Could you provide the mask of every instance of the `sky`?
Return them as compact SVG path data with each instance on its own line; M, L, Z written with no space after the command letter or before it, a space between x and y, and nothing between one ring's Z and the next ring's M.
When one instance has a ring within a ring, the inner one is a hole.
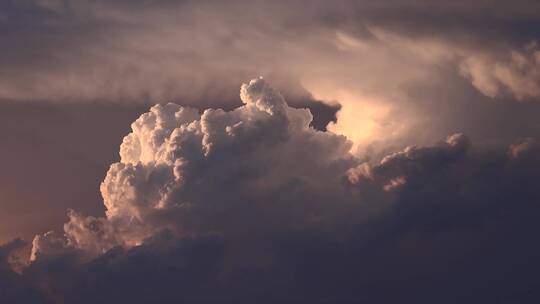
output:
M540 232L540 58L540 3L536 1L388 1L130 0L6 0L0 2L0 139L0 303L376 303L538 303L540 297L538 236Z

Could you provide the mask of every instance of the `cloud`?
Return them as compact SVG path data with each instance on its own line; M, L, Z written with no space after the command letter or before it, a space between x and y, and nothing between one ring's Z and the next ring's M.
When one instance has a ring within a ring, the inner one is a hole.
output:
M260 78L242 86L241 95L244 105L233 110L210 109L203 112L173 104L156 105L132 124L132 131L121 144L120 162L112 164L101 186L106 212L104 217L85 216L70 210L63 236L50 233L36 236L33 243L32 263L17 274L4 266L0 274L37 297L23 303L78 303L145 303L149 302L170 303L260 302L345 303L364 301L386 303L405 298L421 303L472 303L508 300L528 303L538 299L536 274L540 267L536 258L540 251L535 241L540 228L537 222L539 192L534 182L538 177L537 141L533 137L520 140L504 149L487 150L477 147L463 134L449 135L445 141L429 146L411 146L389 154L378 161L363 162L350 153L351 144L345 137L310 128L311 114L307 110L290 108L283 97Z
M42 300L39 294L27 281L23 276L14 270L20 266L15 264L19 263L16 251L25 247L26 243L18 238L8 243L0 245L0 301L7 303L15 303L19 304L34 303L41 303Z
M531 42L522 50L512 50L506 60L502 61L491 60L483 57L469 57L461 66L461 71L466 77L470 78L474 86L484 94L490 97L494 97L502 95L505 90L514 96L519 100L523 100L540 97L540 53L537 42Z
M248 221L245 225L268 225L264 229L285 229L309 224L310 218L320 212L329 196L344 195L333 190L339 184L344 173L357 161L349 152L351 144L345 137L315 130L310 126L312 116L308 109L296 109L289 107L281 95L260 78L242 86L241 98L245 105L228 112L218 109L205 110L201 115L197 109L182 107L176 104L156 105L132 124L132 132L125 137L120 148L121 161L111 166L100 188L106 210L106 218L85 217L73 212L69 213L70 221L64 225L67 245L96 255L101 254L116 246L135 246L162 230L167 229L180 235L202 234L240 229L239 217L256 217L262 212L284 216L277 227L273 222L273 218L255 223ZM47 255L47 248L55 248L62 242L47 234L35 238L33 256ZM292 192L292 196L275 197L272 205L267 204L268 199L283 191ZM239 207L241 214L235 213Z
M497 103L485 104L493 99L470 91L475 86L492 97L497 86L497 97L510 86L522 95L502 94L496 102L534 99L534 73L513 68L508 58L512 51L524 52L521 47L538 38L538 4L533 1L520 1L519 6L505 3L429 3L398 0L390 4L365 1L316 1L308 10L298 1L229 1L228 5L195 1L92 1L72 0L5 2L2 32L10 43L2 46L0 80L0 98L20 102L93 102L160 103L175 102L200 108L232 108L240 105L236 92L238 82L261 75L272 81L292 105L308 106L315 115L314 125L322 131L329 121L335 120L336 104L342 104L341 119L335 128L366 150L368 145L384 151L408 144L427 144L454 132L466 132L473 140L478 137L469 130L461 130L462 119L474 108L490 117L474 119L475 129L486 140L508 144L511 138L500 139L488 131L499 127L494 121L504 119ZM314 96L298 100L287 93L300 87ZM353 118L359 115L371 131L360 132ZM492 71L495 64L505 67L498 74L505 84L499 84ZM466 66L475 77L459 72ZM524 105L513 105L509 111L518 111ZM532 128L528 125L519 130L524 133ZM316 108L325 108L320 116ZM530 118L522 122L534 124ZM500 127L504 133L510 128Z
M39 1L5 1L0 4L0 31L7 42L0 45L0 95L2 111L0 131L8 149L2 150L2 238L54 228L58 232L39 235L33 241L32 264L18 273L3 267L0 276L16 293L0 294L0 303L35 293L32 303L133 302L203 302L225 299L231 302L398 302L407 299L430 303L537 302L537 201L539 116L537 46L540 28L538 2L438 3L398 0L388 4L363 1L314 1L307 7L303 1L230 1L226 4L202 1ZM121 160L115 152L120 137L149 101L159 104L138 119L121 146ZM239 100L237 92L239 82L263 74L277 90L255 81ZM114 162L100 188L105 204L93 204L98 198L97 184L109 163ZM63 228L61 218L66 207L73 208ZM432 143L454 133L441 143Z

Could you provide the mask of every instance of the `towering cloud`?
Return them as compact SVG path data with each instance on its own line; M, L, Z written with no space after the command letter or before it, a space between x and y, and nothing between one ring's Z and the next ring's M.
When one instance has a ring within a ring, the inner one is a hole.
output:
M18 239L0 246L0 303L42 304L153 303L540 303L539 263L540 169L540 80L539 76L540 2L532 0L447 2L396 0L383 2L356 0L267 1L259 0L200 1L184 0L9 0L0 2L0 132L3 144L0 155L0 240L42 232L28 243ZM243 85L238 97L238 84L257 75L265 76Z
M207 109L201 114L195 109L183 107L174 104L156 105L132 124L132 132L125 137L120 148L121 161L111 166L101 186L106 212L106 218L84 217L73 211L69 212L70 221L64 225L67 246L95 254L101 254L116 246L129 247L142 244L144 240L166 229L180 236L207 234L215 232L234 235L252 233L257 229L284 230L295 227L300 228L317 219L329 199L344 195L339 188L346 171L358 162L349 152L351 144L345 137L315 130L310 125L312 117L308 109L296 109L289 107L281 95L273 89L261 78L242 86L241 98L245 105L229 112ZM33 258L48 255L47 251L56 251L59 241L50 233L34 239Z
M532 138L521 139L504 150L477 149L464 134L454 134L434 146L410 146L380 159L364 162L350 153L351 143L343 136L317 130L310 126L312 116L308 110L290 108L283 97L262 79L256 79L241 87L242 106L233 110L210 109L203 112L174 104L156 105L132 124L132 132L125 137L120 148L120 162L112 164L101 186L106 212L104 217L85 216L71 210L63 234L44 233L33 240L30 266L19 265L16 273L9 257L22 244L18 241L0 247L0 282L9 292L0 293L0 300L12 303L198 303L235 302L355 303L359 301L386 303L406 298L418 303L479 303L505 300L528 303L539 297L535 292L535 274L540 268L536 258L540 251L535 241L540 228L538 221L540 193L534 182L539 176L538 142Z

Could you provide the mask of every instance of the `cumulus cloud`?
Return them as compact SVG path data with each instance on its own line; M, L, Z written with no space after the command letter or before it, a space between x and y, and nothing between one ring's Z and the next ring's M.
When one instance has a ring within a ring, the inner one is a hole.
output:
M407 300L418 303L538 303L538 203L538 147L540 103L530 102L538 98L538 45L540 23L538 1L474 3L440 3L399 0L384 4L367 1L286 1L134 1L38 0L0 2L0 31L7 42L0 46L0 97L3 109L0 130L7 143L40 142L3 150L2 200L24 205L41 232L47 222L58 223L56 211L74 201L62 230L38 235L32 240L31 265L19 265L14 272L12 244L0 248L0 303L129 303L226 302L387 303ZM159 103L135 121L120 147L119 161L107 153L126 129L112 110L131 122L149 101ZM94 176L103 179L102 167L113 162L100 188L103 203L91 207ZM103 114L90 116L94 101L125 103L103 108ZM282 94L258 78L244 86L238 99L239 82L263 74ZM72 106L83 114L51 117L49 106L64 114ZM84 168L92 168L93 176L77 180ZM90 132L72 125L94 125L100 126ZM94 140L107 132L108 145ZM73 181L63 182L56 175L68 176ZM16 197L13 187L25 195ZM2 228L11 225L1 218ZM43 204L54 205L43 212Z
M362 183L362 180L368 180L383 184L383 190L389 191L406 184L410 176L421 174L423 172L428 176L433 173L433 169L441 165L445 165L450 160L457 158L469 148L470 142L463 134L455 134L448 137L442 145L434 147L422 147L410 146L401 151L385 156L377 166L370 166L367 164L362 164L356 168L349 170L348 175L348 179L354 184Z
M132 132L125 137L120 148L120 162L112 164L100 188L106 210L106 218L84 217L70 210L69 222L64 225L67 245L94 254L101 254L116 246L129 247L142 244L144 240L165 229L180 235L203 234L241 229L239 217L257 217L263 209L268 215L278 213L282 217L278 226L271 217L266 223L262 218L255 222L247 221L245 225L265 224L265 229L284 229L306 225L321 212L327 199L341 195L338 190L342 175L358 161L349 152L351 144L345 137L316 130L310 126L312 116L308 109L295 109L288 106L283 97L262 79L256 79L241 87L241 98L245 105L228 112L218 109L209 109L200 114L198 110L173 104L156 105L132 124ZM36 237L32 255L34 259L56 249L62 243L51 234ZM280 197L280 192L289 193ZM246 226L247 230L257 228Z
M384 303L405 298L421 303L473 303L504 300L525 302L537 299L535 274L540 268L536 258L540 251L535 241L540 228L537 222L539 192L534 182L539 176L540 159L536 155L538 144L534 138L523 139L502 150L477 149L464 134L450 135L442 142L429 146L410 146L389 154L378 161L363 162L350 153L351 143L343 136L317 130L310 126L312 116L308 110L290 108L283 97L261 78L242 86L241 98L245 105L233 110L210 109L203 112L174 104L156 105L132 124L132 131L121 143L120 162L112 164L101 186L106 212L104 217L85 216L71 210L62 235L50 232L34 238L30 265L23 267L19 275L4 265L0 270L7 283L35 296L31 301L14 293L21 303L149 303L178 303L252 302L349 303L360 301ZM3 261L14 245L5 245L0 252ZM0 294L0 299L13 299L13 294Z

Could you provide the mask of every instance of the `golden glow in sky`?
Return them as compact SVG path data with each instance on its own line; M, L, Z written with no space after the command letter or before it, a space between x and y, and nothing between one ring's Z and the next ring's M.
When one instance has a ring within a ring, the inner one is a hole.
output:
M343 89L331 91L319 90L315 87L308 87L316 99L325 100L336 100L343 106L337 115L337 122L328 124L328 130L335 133L344 135L355 144L353 146L353 151L360 147L368 144L380 136L385 126L390 114L390 107L387 105Z

